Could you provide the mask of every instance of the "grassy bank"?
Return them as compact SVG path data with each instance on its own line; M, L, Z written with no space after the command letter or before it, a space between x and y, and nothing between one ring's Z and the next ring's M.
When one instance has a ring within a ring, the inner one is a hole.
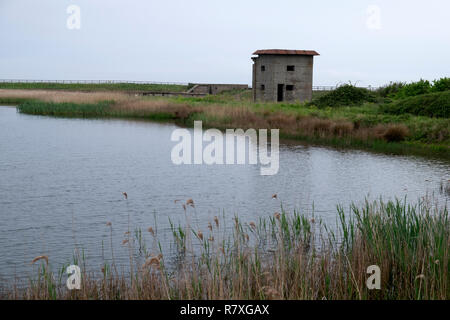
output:
M402 112L397 107L402 100L392 100L370 93L353 92L351 88L343 92L315 93L313 103L252 103L251 92L247 90L226 92L219 95L212 95L204 97L174 97L168 98L146 97L138 97L120 92L73 92L26 90L0 90L0 103L17 104L20 112L29 114L74 117L108 117L142 119L164 121L173 121L184 126L191 126L194 120L202 120L204 127L224 129L231 128L273 128L280 129L280 137L288 139L293 139L309 143L355 148L398 154L436 155L450 158L450 119L445 117L433 117ZM439 95L428 108L435 110L436 101L448 101L448 92L433 93L433 98ZM358 103L348 106L325 107L321 104L332 100L338 103L348 103L355 100ZM408 104L430 100L426 95L409 98Z
M97 91L140 91L163 92L183 92L188 89L188 85L168 84L161 84L117 83L74 83L61 83L39 82L26 82L10 83L0 82L0 89L43 90L57 90L80 91L94 92Z
M421 202L413 206L400 201L389 202L377 201L358 207L353 205L348 213L338 206L337 228L327 226L318 218L297 212L289 213L282 210L260 221L243 221L235 216L229 228L225 226L227 222L214 216L203 230L191 225L194 201L190 199L183 204L186 220L184 226L172 224L173 242L177 253L174 261L169 261L168 254L161 251L157 226L146 226L147 231L136 230L134 234L127 231L121 245L129 247L131 276L119 273L114 261L112 237L110 250L112 257L111 264L106 263L97 271L88 272L82 270L81 290L68 291L65 285L64 267L59 274L50 273L51 257L39 256L32 263L41 264L38 274L25 289L7 288L1 294L4 299L327 299L450 299L450 222L447 208L432 208L428 202ZM369 290L366 285L368 277L367 268L373 265L380 267L380 290ZM112 233L113 226L107 222L105 227ZM86 265L82 260L74 261L81 265Z

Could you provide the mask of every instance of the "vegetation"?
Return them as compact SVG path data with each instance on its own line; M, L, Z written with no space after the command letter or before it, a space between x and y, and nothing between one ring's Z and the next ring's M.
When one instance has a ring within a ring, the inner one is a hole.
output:
M379 96L384 98L391 97L395 96L404 86L405 84L401 82L390 82L389 84L381 87L376 90L376 92Z
M450 78L442 78L434 81L432 86L431 91L436 92L441 92L445 91L450 90Z
M360 207L352 205L349 213L339 206L337 226L325 225L319 218L297 212L288 213L282 210L262 220L245 222L236 216L230 230L218 217L212 218L207 227L191 226L191 209L195 203L190 199L183 204L186 219L185 226L172 224L173 242L177 249L176 261L169 260L171 255L161 249L157 226L149 226L148 232L136 231L134 235L128 230L122 244L130 248L130 274L118 273L111 248L112 263L106 262L98 272L83 269L81 290L67 291L62 272L54 274L49 257L37 257L34 262L40 265L39 272L26 288L6 288L0 292L0 298L13 299L305 299L450 299L450 222L447 208L438 208L424 200L413 206L401 201L376 201ZM281 136L310 142L398 153L414 153L450 155L450 132L448 79L444 78L427 85L425 81L413 85L391 84L375 93L347 85L315 97L312 103L252 103L250 91L232 91L204 97L174 97L170 98L140 97L119 92L71 92L28 90L0 90L0 103L18 103L19 112L27 114L90 118L110 117L172 121L190 127L194 120L203 120L203 127L226 128L279 128ZM366 286L367 268L375 264L381 269L381 290L368 290ZM442 182L440 190L447 195L450 189L448 182ZM84 266L82 256L75 259Z
M185 123L185 120L194 114L196 110L183 105L164 103L158 103L156 100L155 103L140 105L139 100L135 100L126 105L112 101L101 101L93 103L78 103L64 102L60 103L36 101L28 101L21 104L17 107L19 112L28 114L60 117L97 118L126 118L167 121L170 120L176 121L181 124Z
M338 87L338 88L328 93L313 100L311 103L312 104L320 108L345 106L360 105L365 102L376 102L376 98L374 94L370 91L368 89L356 87L350 84L346 84Z
M24 290L16 287L4 289L2 298L7 299L233 299L423 299L449 300L450 296L450 222L447 208L437 209L424 200L413 206L399 200L384 202L380 200L359 207L352 205L349 212L338 206L337 227L329 227L318 218L297 212L289 213L283 210L257 222L245 222L236 216L230 230L225 227L226 221L213 217L204 230L189 223L194 203L191 198L183 205L187 223L182 227L171 222L173 239L176 250L175 260L169 260L170 253L162 251L158 238L159 234L156 226L149 227L147 235L139 229L134 234L127 232L122 244L130 249L130 275L119 273L112 254L112 263L105 262L101 270L93 271L82 270L81 290L68 291L65 285L64 267L58 275L51 272L51 260L45 256L36 257L32 263L42 263L38 274ZM369 290L366 285L368 277L367 268L373 265L380 267L380 290ZM80 257L74 260L82 267L87 263ZM112 224L107 222L107 227L112 232ZM147 244L146 238L150 238L151 244Z
M279 128L281 138L295 139L316 144L326 144L341 147L352 147L399 154L430 154L450 157L450 124L449 113L450 91L431 89L435 92L397 99L396 95L408 85L392 84L376 92L345 85L333 91L321 93L315 92L312 103L253 103L251 90L234 90L217 95L209 95L202 97L138 97L120 92L86 92L23 90L0 90L0 103L17 101L19 111L24 113L71 117L114 117L169 121L174 121L184 126L192 126L195 119L202 120L204 127L224 129L229 128ZM433 82L432 88L445 88L447 77ZM337 106L343 102L348 105ZM415 87L424 86L423 82Z
M377 93L382 97L387 97L399 99L409 97L416 96L433 92L441 92L445 91L450 90L450 78L444 78L434 80L432 84L426 80L420 80L416 82L412 82L408 84L400 82L392 82L388 85L382 87L377 90Z
M19 111L25 113L32 114L49 116L70 117L98 117L107 116L110 104L115 103L112 101L106 101L95 103L80 103L78 104L66 102L59 103L35 101L27 101L19 104Z
M185 126L192 126L194 120L202 120L204 127L212 127L221 129L232 128L281 128L280 135L284 138L298 139L315 143L325 143L340 146L367 148L376 150L403 153L411 151L426 153L432 151L443 155L447 155L449 137L448 120L419 117L390 116L374 114L364 114L351 107L338 113L333 112L333 109L327 110L306 107L300 108L288 106L281 112L276 105L272 110L269 105L249 107L194 102L190 105L185 98L183 103L176 100L158 99L133 99L118 102L76 103L29 102L18 105L19 112L38 115L46 115L70 117L111 117L141 119L164 121L172 121ZM397 138L393 138L393 131L399 133ZM363 110L373 108L367 105ZM432 143L422 146L423 142ZM436 143L441 142L442 146Z
M188 85L168 84L156 84L134 83L62 83L40 82L15 82L8 83L0 82L0 89L19 89L34 90L38 89L51 90L90 91L141 91L164 92L183 92L188 89Z
M425 94L409 97L404 99L396 100L389 104L383 105L382 109L384 112L398 115L407 114L411 114L415 115L433 117L450 118L450 90L447 91Z
M415 96L429 93L431 90L431 85L429 81L427 80L423 80L421 79L420 81L409 83L411 84L406 84L399 90L395 96L395 98L402 98L411 97Z
M405 140L405 138L409 135L409 131L407 127L403 125L397 125L395 126L391 126L384 132L383 137L386 141L391 142L399 142Z

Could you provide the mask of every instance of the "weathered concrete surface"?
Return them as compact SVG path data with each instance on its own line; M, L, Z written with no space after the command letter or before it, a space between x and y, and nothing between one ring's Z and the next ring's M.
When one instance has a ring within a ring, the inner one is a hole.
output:
M140 91L134 91L129 93L134 95L153 96L175 96L194 97L198 97L205 96L209 94L218 94L224 91L233 90L239 90L248 89L248 85L234 84L194 84L188 91L184 92L162 92Z
M313 56L307 55L279 55L265 54L252 58L254 62L253 67L253 95L255 101L266 101L270 102L283 101L306 101L311 100L312 96L313 72ZM294 71L288 71L288 66L293 66Z
M225 91L234 90L243 90L248 89L248 85L244 84L195 84L191 89L187 91L188 93L207 94L214 94L212 95L218 94Z
M134 92L129 91L131 92L126 92L126 93L137 96L162 96L173 97L177 96L188 97L200 97L208 95L205 93L198 93L178 92L164 92L138 91L132 91Z

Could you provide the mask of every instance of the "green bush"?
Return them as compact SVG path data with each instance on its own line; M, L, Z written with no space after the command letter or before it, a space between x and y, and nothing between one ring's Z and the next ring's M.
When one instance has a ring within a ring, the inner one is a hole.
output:
M316 106L320 108L328 107L349 106L361 105L365 102L376 102L376 98L374 94L370 91L364 88L359 88L349 84L340 86L336 89L313 100L311 104Z
M387 98L401 99L414 96L435 92L441 92L445 91L450 90L450 78L444 78L434 80L432 84L427 80L422 79L416 82L413 82L408 84L400 82L391 82L387 85L381 87L376 90L376 92L380 97Z
M390 82L389 84L381 87L376 90L376 93L380 95L381 97L385 98L395 96L405 85L405 83L399 82Z
M440 92L450 90L450 78L445 77L438 80L434 80L433 82L432 91L435 92Z
M407 113L415 115L433 117L450 118L450 91L443 91L445 92L440 92L425 94L398 100L388 104L380 106L380 108L383 112L393 114L399 115Z
M405 84L397 93L395 97L400 99L419 95L426 94L431 92L431 85L429 81L421 79L420 81L414 82L409 84Z

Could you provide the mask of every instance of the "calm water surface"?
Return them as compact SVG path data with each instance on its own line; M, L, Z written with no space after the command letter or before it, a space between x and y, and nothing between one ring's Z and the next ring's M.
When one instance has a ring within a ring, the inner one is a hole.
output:
M115 255L118 262L128 263L128 252L122 245L129 218L132 231L139 226L144 230L157 223L162 241L170 239L168 218L181 223L185 221L184 212L178 200L194 199L196 207L191 213L200 228L206 228L207 222L224 212L226 221L238 214L244 222L256 221L258 217L266 217L280 210L280 201L271 198L276 193L287 210L298 209L311 212L313 205L315 214L331 224L336 221L336 205L341 204L347 209L351 202L362 203L366 197L375 199L381 196L385 199L404 198L414 201L427 194L432 195L443 205L449 200L448 196L439 192L440 181L450 179L450 162L412 157L381 155L358 151L343 151L320 147L282 145L280 149L280 170L276 176L261 176L258 165L211 166L178 166L171 164L170 155L174 143L170 141L170 136L176 125L116 120L93 120L65 119L23 115L11 107L0 107L0 280L27 277L33 270L30 261L38 255L48 254L53 267L71 262L75 246L83 249L89 265L96 270L105 258L110 256L108 222L112 223ZM129 194L127 202L122 195L123 190Z

